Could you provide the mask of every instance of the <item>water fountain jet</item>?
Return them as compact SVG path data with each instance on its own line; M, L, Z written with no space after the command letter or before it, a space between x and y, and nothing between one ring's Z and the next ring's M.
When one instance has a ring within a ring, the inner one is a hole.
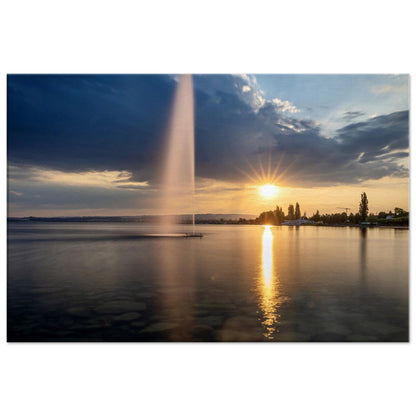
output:
M176 222L173 217L165 214L171 214L190 206L192 209L192 233L185 234L186 237L203 237L200 233L195 233L195 206L194 202L195 184L195 168L194 155L195 151L194 138L194 103L192 75L186 74L182 74L179 78L175 94L171 117L167 135L167 150L162 191L165 217L164 218L163 224L167 233L173 233Z

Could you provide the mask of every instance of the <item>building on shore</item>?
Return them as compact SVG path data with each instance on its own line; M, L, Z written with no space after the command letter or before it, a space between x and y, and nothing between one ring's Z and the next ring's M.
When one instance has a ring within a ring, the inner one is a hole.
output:
M282 225L298 226L306 224L315 224L315 222L307 219L303 217L300 218L296 220L287 220L283 222L282 221Z

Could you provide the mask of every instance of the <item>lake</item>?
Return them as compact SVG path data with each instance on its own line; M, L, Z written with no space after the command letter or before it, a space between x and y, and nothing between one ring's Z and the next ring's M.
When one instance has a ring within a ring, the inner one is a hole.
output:
M203 238L181 238L156 236L164 232L159 226L129 223L38 223L8 222L8 341L332 341L408 341L409 291L409 231L400 229L342 227L227 225L199 225L195 229L203 234ZM191 226L177 225L177 232L191 232Z

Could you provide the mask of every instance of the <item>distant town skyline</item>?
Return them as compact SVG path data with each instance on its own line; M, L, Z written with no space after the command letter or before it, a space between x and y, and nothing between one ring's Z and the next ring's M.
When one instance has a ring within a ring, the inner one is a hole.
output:
M347 207L357 213L361 191L368 194L370 212L388 211L398 207L409 209L409 76L403 75L264 75L197 75L193 76L195 101L196 185L195 209L199 213L237 213L257 215L278 205L286 209L290 203L300 202L302 211L310 215L318 209L322 214L335 212L337 207ZM160 173L164 155L164 143L177 79L176 75L9 75L7 83L8 132L8 216L140 215L158 214L160 207ZM188 206L172 213L190 213ZM268 192L261 191L264 185L274 185Z

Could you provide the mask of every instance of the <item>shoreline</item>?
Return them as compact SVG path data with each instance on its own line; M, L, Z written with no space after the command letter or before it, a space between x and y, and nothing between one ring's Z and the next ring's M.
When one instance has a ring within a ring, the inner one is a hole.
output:
M290 224L257 224L240 222L229 220L224 222L218 221L197 221L195 225L261 225L259 226L269 225L275 227L283 226L284 227L321 227L344 228L348 227L365 229L370 228L397 229L404 230L409 230L409 225L377 224L372 225L368 224L363 225L359 224L310 224L288 225ZM39 217L33 220L25 218L7 218L7 223L22 223L27 224L50 223L63 223L67 224L71 223L75 224L88 223L100 223L104 224L109 223L116 223L125 224L129 223L133 224L150 225L164 225L159 222L131 221L115 220L104 219L100 220L96 218L92 220L79 218L80 219L50 218L39 218ZM176 225L192 225L191 221L190 222L177 223Z

